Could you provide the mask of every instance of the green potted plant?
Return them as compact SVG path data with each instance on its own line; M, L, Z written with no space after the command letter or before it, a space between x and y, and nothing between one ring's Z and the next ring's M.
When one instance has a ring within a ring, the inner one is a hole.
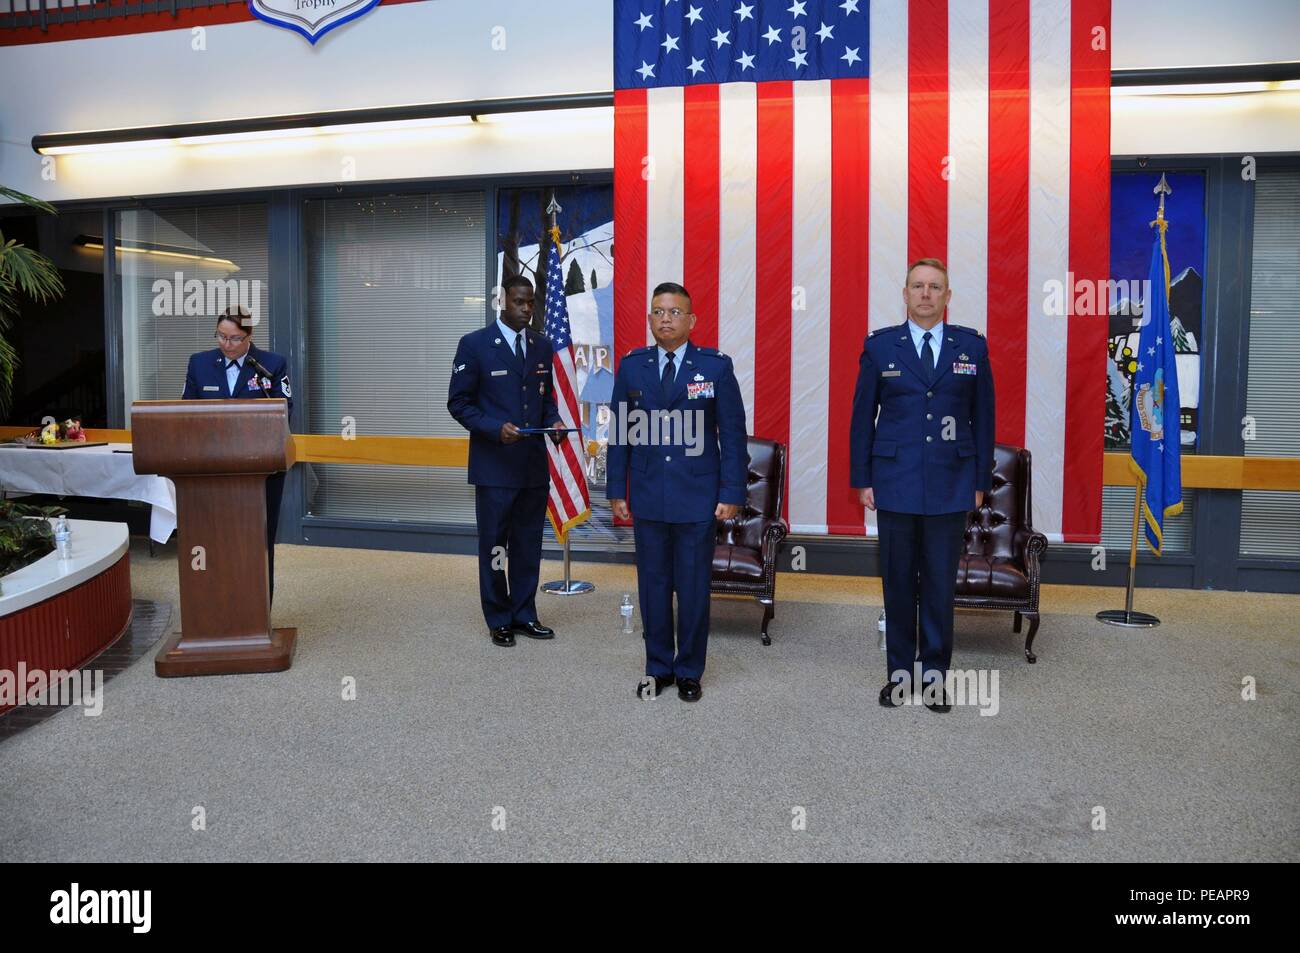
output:
M0 499L0 577L7 575L41 558L55 549L53 531L48 519L67 513L66 509L56 506L38 506Z
M19 358L7 335L17 314L20 295L42 304L61 295L64 287L58 270L52 261L40 253L4 236L0 231L0 421L8 415L12 400L13 377ZM46 518L67 512L62 507L33 506L0 499L0 577L10 573L44 556L54 549L52 528ZM47 214L58 214L51 204L0 185L0 201L12 200Z
M39 303L45 303L62 295L64 287L59 271L51 260L37 251L4 236L0 231L0 420L6 418L12 402L13 377L19 358L7 336L18 310L18 296L23 295ZM0 185L0 201L13 200L43 213L58 214L52 205L21 192Z

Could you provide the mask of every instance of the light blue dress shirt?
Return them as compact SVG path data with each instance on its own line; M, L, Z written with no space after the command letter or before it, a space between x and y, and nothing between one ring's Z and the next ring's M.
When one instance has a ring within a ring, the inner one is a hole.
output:
M689 342L685 342L672 352L674 356L674 369L675 377L680 374L685 351ZM667 362L667 356L669 352L662 347L657 345L659 378L662 379L664 369Z
M237 380L241 372L244 359L247 355L246 354L236 359L232 363L228 363L226 369L226 373L228 385L228 393L235 397L234 391Z
M496 322L505 342L507 343L512 353L514 352L516 340L520 334L523 334L521 345L526 361L528 344L526 332L527 327L518 332L513 330L499 317Z
M939 322L929 330L931 334L931 345L934 356L934 367L937 368L939 360L939 353L941 348L946 327L945 322ZM918 325L909 318L907 323L918 357L924 359L924 342L923 337L927 330Z

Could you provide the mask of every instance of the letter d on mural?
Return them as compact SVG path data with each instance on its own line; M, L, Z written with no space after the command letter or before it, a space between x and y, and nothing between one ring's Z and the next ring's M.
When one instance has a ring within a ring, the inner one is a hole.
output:
M366 13L378 4L381 0L249 0L250 11L259 18L271 24L296 31L313 44L328 31Z

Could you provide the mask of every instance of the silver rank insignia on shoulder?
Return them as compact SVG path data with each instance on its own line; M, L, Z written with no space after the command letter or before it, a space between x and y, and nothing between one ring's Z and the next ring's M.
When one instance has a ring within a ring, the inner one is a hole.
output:
M459 372L465 369L466 365L461 363L460 365L454 365L453 369L453 373Z

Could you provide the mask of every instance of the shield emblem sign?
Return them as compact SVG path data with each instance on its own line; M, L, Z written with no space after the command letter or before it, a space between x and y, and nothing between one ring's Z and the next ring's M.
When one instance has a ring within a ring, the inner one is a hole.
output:
M378 4L381 0L249 0L250 11L259 18L271 24L296 31L313 44L328 31L366 13Z

